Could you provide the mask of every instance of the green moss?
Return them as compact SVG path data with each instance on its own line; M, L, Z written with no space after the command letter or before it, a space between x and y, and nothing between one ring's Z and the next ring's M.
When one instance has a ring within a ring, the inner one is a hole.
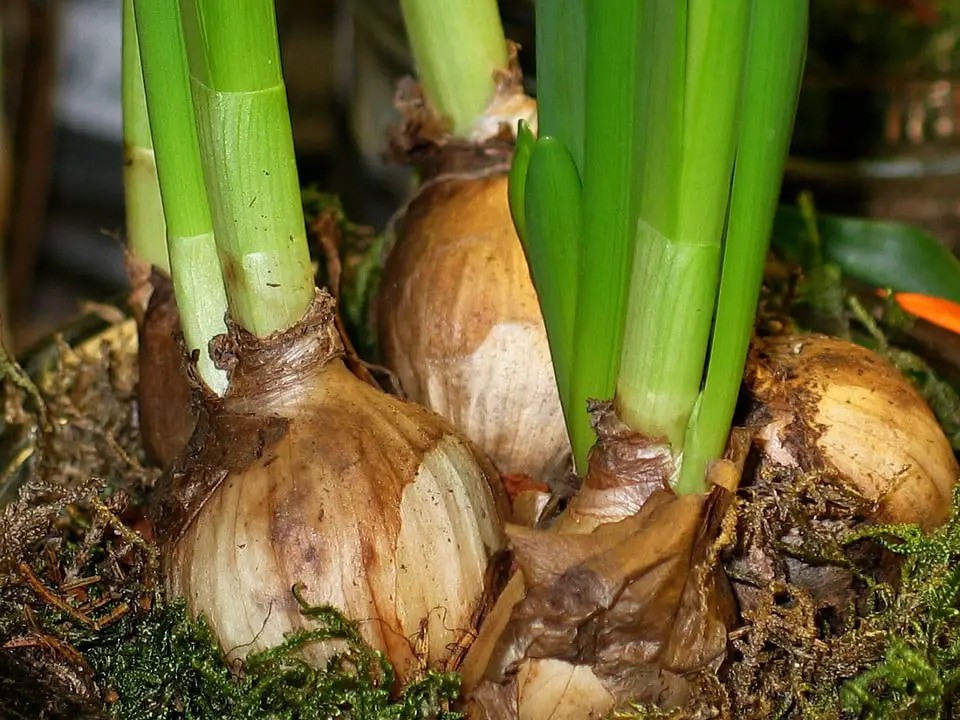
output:
M927 535L913 525L891 525L870 527L849 535L845 540L850 543L869 538L902 559L900 583L888 607L873 622L889 627L889 641L882 661L843 685L841 695L844 709L859 718L941 718L951 706L960 706L957 692L960 679L960 486L954 489L953 513L947 523Z
M945 712L946 688L939 671L926 655L912 648L899 638L893 638L882 662L844 685L841 690L840 697L843 711L863 720L880 720L888 718L941 718Z
M355 626L330 607L308 607L294 588L303 612L317 622L316 629L292 634L282 645L250 656L242 663L231 663L224 657L207 623L189 618L182 600L158 607L136 621L116 626L82 648L106 697L111 698L110 715L118 720L320 720L328 718L347 718L357 720L418 720L422 718L453 720L462 716L447 710L448 703L459 694L459 678L454 674L428 672L405 688L401 696L394 700L390 692L396 677L383 655L364 645ZM296 655L304 645L333 639L346 640L347 649L330 660L326 668L313 668Z

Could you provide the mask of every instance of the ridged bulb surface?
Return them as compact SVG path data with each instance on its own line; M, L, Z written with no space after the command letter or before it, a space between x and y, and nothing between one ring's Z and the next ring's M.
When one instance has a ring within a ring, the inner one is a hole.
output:
M165 556L169 591L185 598L192 615L205 615L224 649L238 657L277 645L289 631L316 627L300 610L290 588L303 582L305 599L312 604L331 604L357 623L366 641L384 651L404 680L425 660L433 667L446 660L464 632L470 630L482 598L490 559L505 545L502 526L507 511L495 473L444 420L426 409L394 398L355 378L338 357L303 371L310 348L288 355L287 377L265 378L258 375L267 358L253 359L248 377L231 379L231 393L210 416L206 442L180 473L223 470L221 480ZM310 645L303 651L310 662L323 663L331 652L330 644ZM223 459L223 440L240 446L235 451L250 453L244 464ZM416 646L426 641L426 657L417 657Z
M379 337L386 364L396 374L409 398L430 408L447 418L493 460L500 473L519 473L545 480L568 468L569 446L544 323L523 250L511 219L507 198L508 176L501 174L477 179L449 179L426 186L408 208L399 239L384 268L378 305Z

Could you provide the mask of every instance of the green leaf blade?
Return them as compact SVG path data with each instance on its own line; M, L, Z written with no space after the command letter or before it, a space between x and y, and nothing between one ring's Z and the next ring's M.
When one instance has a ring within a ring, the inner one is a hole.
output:
M643 143L638 229L622 355L617 387L617 411L624 422L649 436L666 439L676 454L683 450L687 424L701 390L719 282L721 253L740 119L743 76L747 55L752 0L688 0L685 6L667 2L651 5L651 13L644 20L644 39L653 33L644 69L643 119L649 118Z
M507 69L509 62L507 45L496 0L400 0L399 4L420 80L427 97L441 115L451 120L453 132L465 138L493 97L497 86L496 72Z
M148 115L133 0L124 0L122 11L122 107L124 166L123 175L126 217L127 242L135 256L169 273L170 269L166 238L166 230L150 124Z
M521 120L518 127L517 139L512 160L508 185L508 200L512 218L518 235L522 241L526 243L525 192L526 182L531 158L538 140L526 122Z
M581 185L573 156L562 142L553 138L542 138L533 147L526 176L525 189L525 232L522 237L534 285L537 291L546 328L561 401L572 443L585 454L592 442L591 437L578 432L572 419L578 412L570 396L571 376L574 371L574 340L577 286L578 250L581 220Z
M846 275L870 286L901 292L918 293L960 302L960 260L929 233L921 228L897 222L823 214L817 212L817 224L825 261L836 264ZM802 213L795 207L781 206L777 211L772 240L774 250L786 260L799 262L807 231Z
M586 0L537 0L535 7L536 17L537 81L538 121L541 136L558 138L569 149L579 173L583 172L584 140L584 118L586 51Z
M723 455L739 392L755 316L768 244L790 141L805 58L808 17L808 0L781 0L776 3L754 0L743 99L743 106L724 251L721 281L709 362L703 393L688 428L678 492L702 492L705 487L706 463Z
M179 0L205 184L231 317L245 329L261 337L290 328L300 320L314 299L314 279L309 255L286 91L282 75L273 0Z
M585 95L582 233L580 239L574 347L576 363L571 380L571 422L574 438L585 438L574 449L577 470L585 470L586 452L595 439L585 404L590 399L608 399L613 397L619 365L636 221L635 179L637 166L637 84L640 78L641 48L638 38L643 3L632 2L611 4L592 2L587 4L587 45Z

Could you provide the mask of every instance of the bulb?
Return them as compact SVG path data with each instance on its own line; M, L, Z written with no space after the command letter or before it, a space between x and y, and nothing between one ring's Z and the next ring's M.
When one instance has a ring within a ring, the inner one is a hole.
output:
M425 662L432 666L443 663L479 613L489 563L504 544L505 498L493 471L445 421L422 407L393 398L356 378L341 362L342 346L333 323L332 299L320 293L312 311L298 327L262 341L234 328L220 354L231 378L225 398L208 398L190 448L169 476L158 519L167 535L163 555L169 593L185 597L191 614L204 614L225 650L241 656L282 643L285 633L309 626L290 590L297 583L305 584L304 597L312 604L331 604L357 623L367 643L385 652L403 681ZM320 664L330 657L327 645L305 648L306 660ZM425 646L425 657L414 650Z
M766 462L807 471L824 470L876 507L874 519L881 522L916 523L927 530L945 521L951 510L952 490L960 474L952 448L931 410L902 374L876 354L855 344L820 335L766 338L753 354L747 376L749 387L763 406L753 413L751 424L762 426L760 432Z
M566 720L609 717L614 707L629 702L658 702L666 708L682 706L692 689L685 678L706 667L718 667L725 657L728 633L736 618L729 586L716 557L724 543L720 530L730 506L749 443L737 432L728 457L712 465L709 479L714 489L709 494L676 496L668 487L675 463L669 446L631 430L616 418L612 403L592 403L591 411L598 441L589 455L583 486L549 530L507 526L517 570L487 617L461 668L469 716L481 720Z
M407 209L398 243L385 264L378 303L379 335L386 364L398 377L407 396L446 417L491 458L500 473L523 474L544 481L568 469L570 451L544 324L522 247L511 220L507 196L508 176L498 174L477 179L449 179L427 184Z

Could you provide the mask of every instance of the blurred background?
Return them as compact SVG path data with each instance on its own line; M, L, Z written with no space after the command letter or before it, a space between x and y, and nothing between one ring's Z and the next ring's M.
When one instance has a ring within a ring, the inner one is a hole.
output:
M22 349L78 311L81 302L106 300L125 291L120 84L121 0L0 0L3 81L0 96L5 124L0 138L0 237L3 241L4 338L16 350ZM927 227L949 248L960 250L960 55L960 0L811 0L811 41L803 93L783 196L790 203L800 190L811 189L821 210L905 220ZM397 0L277 0L278 23L302 184L340 195L352 219L381 229L406 191L410 179L405 171L382 161L385 131L395 119L392 106L394 83L411 70ZM535 92L533 0L502 0L501 9L508 36L522 45L521 62Z

